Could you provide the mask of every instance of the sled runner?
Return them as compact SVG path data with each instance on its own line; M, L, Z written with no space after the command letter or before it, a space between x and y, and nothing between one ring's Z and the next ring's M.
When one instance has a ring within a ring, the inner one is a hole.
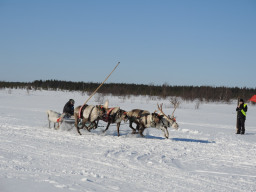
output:
M63 120L63 122L70 124L74 124L75 122L75 118L73 117L64 117Z

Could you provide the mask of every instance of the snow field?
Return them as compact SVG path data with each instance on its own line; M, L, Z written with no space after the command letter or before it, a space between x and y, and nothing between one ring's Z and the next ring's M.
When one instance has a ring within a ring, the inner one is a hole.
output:
M104 126L90 132L82 131L82 136L78 135L75 129L68 126L62 126L60 130L49 129L45 111L49 109L61 112L65 103L72 97L76 102L75 106L82 104L89 97L78 92L44 91L8 90L3 88L0 92L0 192L25 191L98 191L128 191L141 191L145 192L164 191L256 191L256 118L256 107L249 104L245 135L235 135L236 101L230 104L216 103L202 103L197 111L195 107L195 103L182 101L181 105L175 112L180 128L179 130L169 129L170 139L165 139L161 131L153 128L145 130L143 139L138 135L132 135L127 123L120 126L121 137L117 137L116 126L112 125L104 135L102 131ZM147 97L122 97L104 96L104 101L108 98L110 106L118 106L127 111L136 108L146 109L153 112L157 108L156 103L164 103L163 110L170 115L172 111L167 100L153 100ZM93 97L89 104L99 104ZM102 121L99 125L106 126Z

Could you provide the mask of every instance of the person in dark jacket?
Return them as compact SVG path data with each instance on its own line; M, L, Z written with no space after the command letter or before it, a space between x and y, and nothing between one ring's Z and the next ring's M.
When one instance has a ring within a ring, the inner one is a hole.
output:
M238 125L236 134L244 134L245 132L245 126L246 114L248 107L247 109L247 104L244 103L243 99L240 99L239 104L236 109L238 118Z
M63 114L66 114L63 116L68 116L69 117L74 115L74 103L75 103L73 99L70 99L65 105L63 109Z

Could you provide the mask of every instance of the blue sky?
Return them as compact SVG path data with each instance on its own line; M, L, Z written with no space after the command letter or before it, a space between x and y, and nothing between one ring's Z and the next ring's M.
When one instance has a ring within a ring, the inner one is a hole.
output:
M104 0L36 0L0 0L0 81L28 81L54 79L71 81L102 82L120 60L120 65L107 82L146 84L160 85L166 83L170 85L187 85L202 86L200 85L239 87L256 87L256 0L250 0Z

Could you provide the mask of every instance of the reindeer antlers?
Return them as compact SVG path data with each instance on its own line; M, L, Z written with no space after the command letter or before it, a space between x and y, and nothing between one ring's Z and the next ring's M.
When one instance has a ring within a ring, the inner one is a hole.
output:
M173 105L174 106L174 110L171 116L172 118L174 115L174 113L176 109L179 105L181 103L177 100L176 96L174 99L173 97L170 101Z
M159 105L160 104L157 104L158 108L158 109L165 117L169 119L169 117L163 112L162 107L163 103Z
M171 99L170 101L174 106L174 111L172 113L171 118L174 118L174 113L176 109L179 105L181 103L176 99L178 98L173 98L175 99ZM170 119L170 117L169 117L164 113L162 109L163 103L159 105L159 103L158 105L157 103L158 109L166 118Z

